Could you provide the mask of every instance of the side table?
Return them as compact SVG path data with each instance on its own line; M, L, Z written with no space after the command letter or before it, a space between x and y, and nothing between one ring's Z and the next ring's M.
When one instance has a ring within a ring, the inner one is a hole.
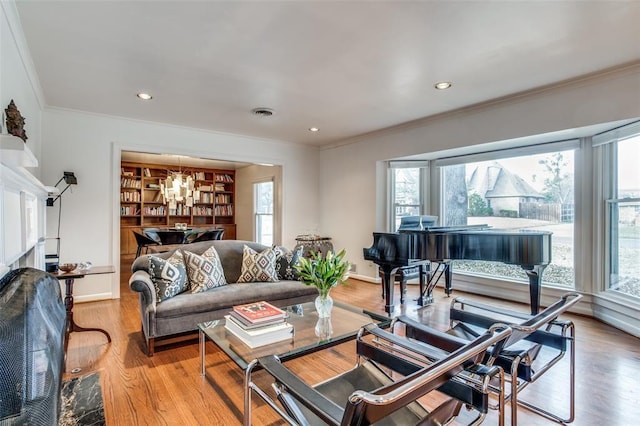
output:
M65 280L65 292L66 324L64 346L65 354L67 351L70 332L78 332L95 331L103 333L106 336L109 343L111 342L111 338L108 332L99 328L85 328L76 324L73 317L73 308L74 304L73 291L74 280L83 278L88 275L114 273L115 271L114 267L110 265L108 266L97 266L85 270L79 269L69 272L60 272L52 274L59 280Z

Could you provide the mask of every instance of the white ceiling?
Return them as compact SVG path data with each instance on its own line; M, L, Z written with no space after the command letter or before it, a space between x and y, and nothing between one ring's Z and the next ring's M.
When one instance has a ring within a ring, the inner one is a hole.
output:
M17 8L48 106L58 107L314 145L329 144L350 137L640 60L640 1L320 1L17 1ZM277 113L271 118L252 116L250 110L256 107L272 107ZM453 81L452 89L436 92L433 84L442 80ZM143 90L154 95L153 100L144 102L134 96ZM321 128L316 134L307 131L312 125Z

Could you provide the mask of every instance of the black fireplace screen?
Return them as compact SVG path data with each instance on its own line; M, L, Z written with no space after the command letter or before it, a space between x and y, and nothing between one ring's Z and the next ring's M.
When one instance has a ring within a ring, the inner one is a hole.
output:
M22 268L10 272L0 279L0 425L57 425L60 408L60 388L64 359L63 342L66 317L58 280L45 272L31 268Z

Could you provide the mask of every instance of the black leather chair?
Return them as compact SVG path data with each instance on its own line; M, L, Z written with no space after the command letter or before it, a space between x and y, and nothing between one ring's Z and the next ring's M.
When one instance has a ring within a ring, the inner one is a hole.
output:
M446 332L453 336L470 341L485 332L488 327L497 322L508 323L514 331L501 349L495 348L488 352L488 357L483 361L488 365L496 365L503 368L510 386L510 392L505 395L505 400L511 403L511 424L517 426L517 406L521 405L551 420L561 423L570 423L574 420L575 406L575 328L572 322L557 319L583 297L576 293L567 293L554 303L535 315L513 311L461 298L457 298L452 301L450 312L451 329ZM569 380L567 392L558 389L558 384L554 383L553 395L568 395L568 416L563 418L542 408L522 400L519 394L525 387L534 382L563 358L569 350L568 374ZM405 331L407 337L431 344L431 338L412 330Z
M223 236L224 232L224 229L211 229L203 232L191 241L192 243L204 241L217 240L221 240Z
M428 425L445 424L457 417L463 407L475 411L477 415L470 424L477 424L483 420L488 410L489 381L504 385L504 376L500 367L483 367L478 362L492 345L499 345L511 334L511 329L503 325L492 328L471 342L458 342L458 347L433 364L424 364L419 361L426 358L424 351L432 348L381 329L370 323L360 331L356 346L358 361L356 367L315 386L310 386L285 366L273 355L260 358L249 365L245 389L245 396L249 409L245 414L245 426L251 423L251 394L255 393L290 424L297 425L323 424L334 425L367 425L372 424L397 425L420 424ZM258 367L265 370L274 380L272 386L276 393L278 403L251 380L251 370ZM436 389L447 396L438 400L438 407L428 411L418 400ZM458 381L455 377L465 369L474 371L481 380L473 385L468 381Z
M149 246L154 246L159 245L159 243L145 235L132 230L136 239L137 245L136 258L140 256L142 250L144 247L147 254Z

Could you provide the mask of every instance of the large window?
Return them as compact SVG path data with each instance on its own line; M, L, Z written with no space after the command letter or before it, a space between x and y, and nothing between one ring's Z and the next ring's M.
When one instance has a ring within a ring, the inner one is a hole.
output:
M273 215L274 193L274 186L273 181L259 182L254 184L254 211L255 223L254 228L255 236L254 234L255 241L265 245L273 245L273 232L274 224Z
M421 215L427 213L426 196L425 197L427 173L426 163L422 162L415 164L406 163L396 164L392 162L390 165L391 169L391 188L392 210L390 213L390 226L392 232L397 230L403 217Z
M509 156L509 151L465 157L448 165L443 165L441 170L442 188L441 193L442 225L449 226L485 224L498 229L518 229L552 231L552 263L544 270L543 283L565 287L574 287L575 278L574 263L574 153L573 149L548 151L548 147L531 147L531 154ZM529 281L522 267L497 262L477 261L453 261L454 271L479 275L503 277L512 280ZM577 145L577 141L561 145ZM499 158L482 161L486 157Z
M605 213L607 220L605 224L606 257L608 266L605 275L607 289L640 299L640 169L638 163L640 156L640 127L636 124L593 138L596 145L600 142L605 141L601 145L603 165L606 174L611 180L605 187L603 197L605 201Z

